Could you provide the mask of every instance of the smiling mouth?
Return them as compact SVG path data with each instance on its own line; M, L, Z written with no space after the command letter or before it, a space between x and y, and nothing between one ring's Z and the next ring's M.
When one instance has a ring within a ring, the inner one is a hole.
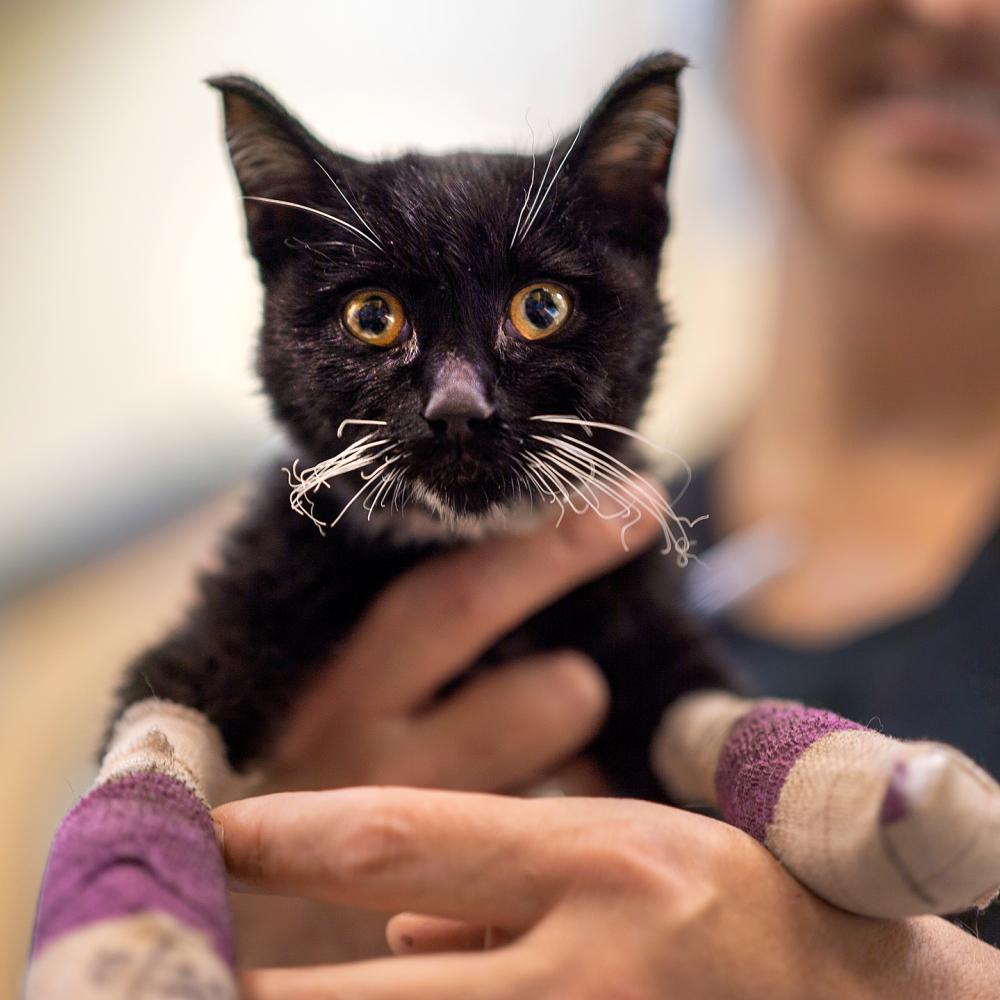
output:
M868 90L865 102L870 123L874 124L882 138L897 150L947 158L964 158L1000 149L1000 83L967 80L904 73L887 77Z

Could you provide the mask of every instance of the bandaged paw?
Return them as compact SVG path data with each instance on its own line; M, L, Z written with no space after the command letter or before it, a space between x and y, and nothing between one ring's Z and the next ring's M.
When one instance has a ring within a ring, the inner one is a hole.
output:
M54 838L40 894L25 993L27 1000L103 997L142 1000L171 996L232 1000L236 997L235 960L222 861L216 842L208 804L233 796L249 779L235 774L227 763L220 734L204 715L186 707L150 698L129 708L116 723L96 784L65 818Z
M900 917L924 913L949 913L987 904L1000 888L1000 785L959 751L941 744L899 742L832 714L789 703L747 701L721 692L691 694L667 710L654 749L654 761L668 791L682 801L702 801L716 805L723 817L764 843L799 880L829 901L848 910L872 916Z

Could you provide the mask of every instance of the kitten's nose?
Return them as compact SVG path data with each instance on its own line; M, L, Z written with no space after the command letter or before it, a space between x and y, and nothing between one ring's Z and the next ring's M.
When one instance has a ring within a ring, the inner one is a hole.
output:
M423 415L432 428L445 432L449 438L460 440L468 437L472 432L476 423L487 420L494 413L494 408L487 398L483 383L475 369L470 363L459 358L449 357L442 364L435 376Z

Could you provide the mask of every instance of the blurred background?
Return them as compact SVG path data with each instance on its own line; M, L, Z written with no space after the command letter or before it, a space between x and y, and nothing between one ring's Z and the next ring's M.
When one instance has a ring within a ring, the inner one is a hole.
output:
M238 70L259 77L333 145L362 156L469 146L529 148L528 122L542 135L574 125L621 67L649 51L672 47L693 59L684 83L685 116L671 191L676 221L663 283L679 324L646 425L651 436L695 461L741 414L767 361L762 319L768 307L767 233L726 107L720 0L510 0L503 2L189 0L142 4L117 0L4 0L0 14L0 302L0 457L5 474L0 497L0 810L0 995L13 995L28 941L34 898L52 830L92 777L91 759L116 678L130 655L172 623L251 473L277 441L251 369L260 293L244 241L242 215L223 145L218 97L200 82L208 75Z

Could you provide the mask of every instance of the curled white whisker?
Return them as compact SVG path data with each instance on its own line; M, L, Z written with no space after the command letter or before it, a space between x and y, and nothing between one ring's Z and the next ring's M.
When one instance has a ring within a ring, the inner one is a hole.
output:
M556 524L560 525L565 515L565 505L563 501L563 497L566 491L553 479L551 471L546 468L544 463L538 460L536 455L529 455L528 459L533 473L533 479L537 484L542 497L548 499L549 503L558 506L560 512Z
M523 484L527 492L527 496L532 509L534 505L534 491L538 489L539 485L523 460L519 456L513 459L515 466L520 472Z
M290 467L285 469L290 487L290 506L298 513L309 518L323 532L324 528L333 527L356 499L368 489L377 485L383 473L403 457L395 443L387 437L378 437L377 432L372 431L353 442L336 455L302 471L297 460ZM313 496L320 488L328 488L333 480L352 472L367 469L371 466L376 466L371 470L361 472L363 486L342 509L336 518L328 524L317 517ZM383 422L370 421L379 425Z
M402 510L405 503L407 486L406 481L404 477L410 466L404 466L396 471L396 484L392 492L390 506L390 510ZM400 499L401 490L403 490L402 499ZM397 500L400 504L397 509Z
M384 469L398 461L403 456L397 453L397 454L386 459L382 466L373 471L365 472L360 473L362 479L367 481L379 475Z
M685 482L674 498L674 502L679 502L689 488L693 478L693 470L689 462L680 454L654 441L637 431L617 424L588 420L577 416L557 414L546 414L531 416L531 420L536 421L580 427L588 437L592 437L595 429L604 430L631 438L660 453L668 456L676 461L685 472Z
M574 478L573 486L583 497L593 511L605 519L612 520L632 511L634 504L629 504L620 493L610 487L598 477L596 466L591 466L590 470L582 470L568 462L555 452L546 452L544 457ZM599 491L612 499L620 505L617 511L603 511L595 491Z
M386 473L384 470L390 462L386 462L379 470L372 474L371 478L374 478L382 472L381 477L376 488L366 499L363 503L363 507L368 513L368 519L370 522L372 514L378 505L381 510L380 498L391 483L395 470ZM391 461L396 461L402 456L397 456Z
M367 419L358 419L350 418L342 421L338 427L336 434L338 439L342 437L344 429L348 426L353 425L360 425L383 426L387 426L387 421Z
M679 564L683 566L692 558L689 531L704 518L691 519L677 514L669 501L656 486L623 461L588 440L565 433L556 435L535 433L529 437L544 449L529 452L531 469L536 478L535 487L544 496L555 497L575 512L580 512L574 498L579 498L584 510L589 509L608 520L623 519L622 544L628 550L627 533L645 512L654 518L660 526L664 541L663 553L674 552ZM674 455L685 467L690 482L691 468L683 459L630 428L563 414L544 414L531 418L542 423L578 427L589 439L595 430L605 430L635 439L659 451ZM608 511L600 496L613 502L615 509Z
M578 475L610 495L622 506L621 516L638 509L645 511L658 522L664 537L663 554L675 551L679 565L685 565L689 559L690 541L688 532L697 522L676 514L667 500L651 483L624 463L587 442L565 438L561 439L535 436L538 441L556 450L576 470Z
M543 435L532 435L534 439L560 450L579 461L586 461L592 469L596 466L600 471L624 482L634 491L636 487L650 505L669 508L669 505L655 486L625 463L590 443L562 435L558 439Z
M360 496L372 487L375 483L369 480L349 499L335 518L326 527L332 528L336 526L353 504L357 501Z
M629 516L636 508L635 498L618 488L615 483L599 475L595 471L582 469L567 462L554 452L545 452L546 456L550 462L556 463L566 472L567 476L572 476L571 484L575 490L579 491L592 511L605 520L613 520ZM617 509L610 511L601 506L601 502L597 496L598 491L618 505Z
M548 459L548 455L544 457L537 455L532 456L536 469L551 483L558 489L558 493L561 504L560 516L557 522L557 526L561 523L567 506L573 513L578 515L584 513L588 508L586 500L581 496L582 506L578 508L574 494L580 495L572 483L568 481Z

